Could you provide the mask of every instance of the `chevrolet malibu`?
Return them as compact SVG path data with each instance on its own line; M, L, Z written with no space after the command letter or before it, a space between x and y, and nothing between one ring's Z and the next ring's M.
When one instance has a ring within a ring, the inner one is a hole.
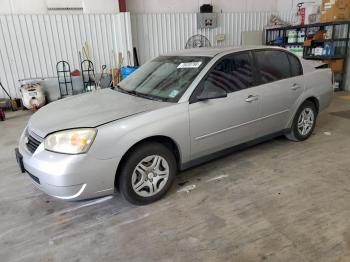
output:
M68 200L79 200L109 195L118 189L127 200L135 204L148 204L161 198L168 191L178 171L194 166L232 151L282 134L294 141L302 141L310 137L314 129L317 115L330 104L333 93L332 73L330 69L316 69L310 64L284 49L268 47L249 47L251 48L192 49L158 57L144 65L133 74L113 88L80 95L54 102L42 108L32 116L20 139L19 146L15 151L17 160L22 171L27 173L35 186L53 197Z

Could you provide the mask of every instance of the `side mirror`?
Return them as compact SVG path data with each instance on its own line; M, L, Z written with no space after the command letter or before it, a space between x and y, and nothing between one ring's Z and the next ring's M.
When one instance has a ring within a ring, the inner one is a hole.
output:
M223 98L227 97L227 91L224 89L220 87L213 85L211 85L207 87L203 89L203 90L196 98L197 101L202 101L214 99Z

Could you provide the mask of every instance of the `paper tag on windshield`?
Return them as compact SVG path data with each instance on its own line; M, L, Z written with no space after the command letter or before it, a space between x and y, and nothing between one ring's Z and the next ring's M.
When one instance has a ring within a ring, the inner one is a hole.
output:
M177 90L173 90L169 95L170 99L171 98L177 97L175 96L180 92Z
M178 70L180 68L197 68L203 63L201 62L186 62L188 63L183 63L179 64L178 68L177 66Z

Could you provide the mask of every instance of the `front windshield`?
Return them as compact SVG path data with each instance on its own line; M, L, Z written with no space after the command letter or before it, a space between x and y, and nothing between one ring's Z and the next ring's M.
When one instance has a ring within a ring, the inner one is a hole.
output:
M142 66L127 78L118 84L118 90L128 92L132 94L152 99L156 99L162 101L177 102L182 95L210 59L209 57L189 56L161 56Z

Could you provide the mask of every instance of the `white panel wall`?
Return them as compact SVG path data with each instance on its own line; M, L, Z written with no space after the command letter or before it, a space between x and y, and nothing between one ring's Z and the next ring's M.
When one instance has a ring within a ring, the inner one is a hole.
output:
M18 89L19 79L56 76L56 63L61 60L65 60L69 62L72 69L80 69L79 57L78 52L82 50L83 43L87 41L89 48L90 58L94 63L96 68L101 68L101 65L106 64L108 68L116 66L115 52L122 52L125 58L128 50L132 51L133 43L132 45L130 16L129 12L111 15L0 15L0 78L5 88L9 89L12 96L16 97L20 96ZM0 89L0 97L5 97L5 95Z
M133 13L163 13L167 12L171 13L184 12L199 12L199 7L203 4L212 4L215 12L231 12L254 11L290 11L292 10L296 12L298 3L303 1L297 0L126 0L127 10ZM310 0L305 3L311 3L320 4L322 0Z
M207 37L213 46L236 46L241 44L241 33L244 31L262 31L264 27L268 22L273 12L265 11L267 12L256 12L224 13L218 15L218 27L214 29L197 29L196 13L173 13L151 14L131 14L133 41L137 48L140 62L143 63L161 54L173 51L184 49L187 39L191 36L197 34L201 34ZM286 21L291 21L291 12L282 12L278 13L274 12ZM217 43L215 36L219 34L225 34L225 40Z
M88 14L89 13L99 14L102 13L115 13L119 12L119 4L118 0L102 0L104 1L98 0L83 0L83 3L84 13Z
M119 0L0 0L0 14L47 14L48 12L47 7L83 7L83 13L92 13L96 14L109 13L115 13L119 12Z
M0 13L3 14L9 14L13 13L22 14L42 14L47 12L47 7L46 0L0 0Z
M320 5L322 1L323 0L311 0L307 1L293 0L276 0L276 7L277 11L280 11L293 10L293 12L296 12L297 10L297 4L301 2L302 2L306 3L303 5L308 5L313 4Z
M128 11L141 13L170 12L197 12L200 5L210 3L214 4L215 11L222 12L250 11L282 11L291 10L291 8L296 9L296 4L300 0L126 0ZM51 2L57 2L61 5L71 5L77 0L0 0L0 14L42 14L47 13L47 4ZM117 0L82 0L88 13L111 13L116 11L119 7ZM312 0L316 2L320 2L320 0ZM113 5L118 5L118 8Z

